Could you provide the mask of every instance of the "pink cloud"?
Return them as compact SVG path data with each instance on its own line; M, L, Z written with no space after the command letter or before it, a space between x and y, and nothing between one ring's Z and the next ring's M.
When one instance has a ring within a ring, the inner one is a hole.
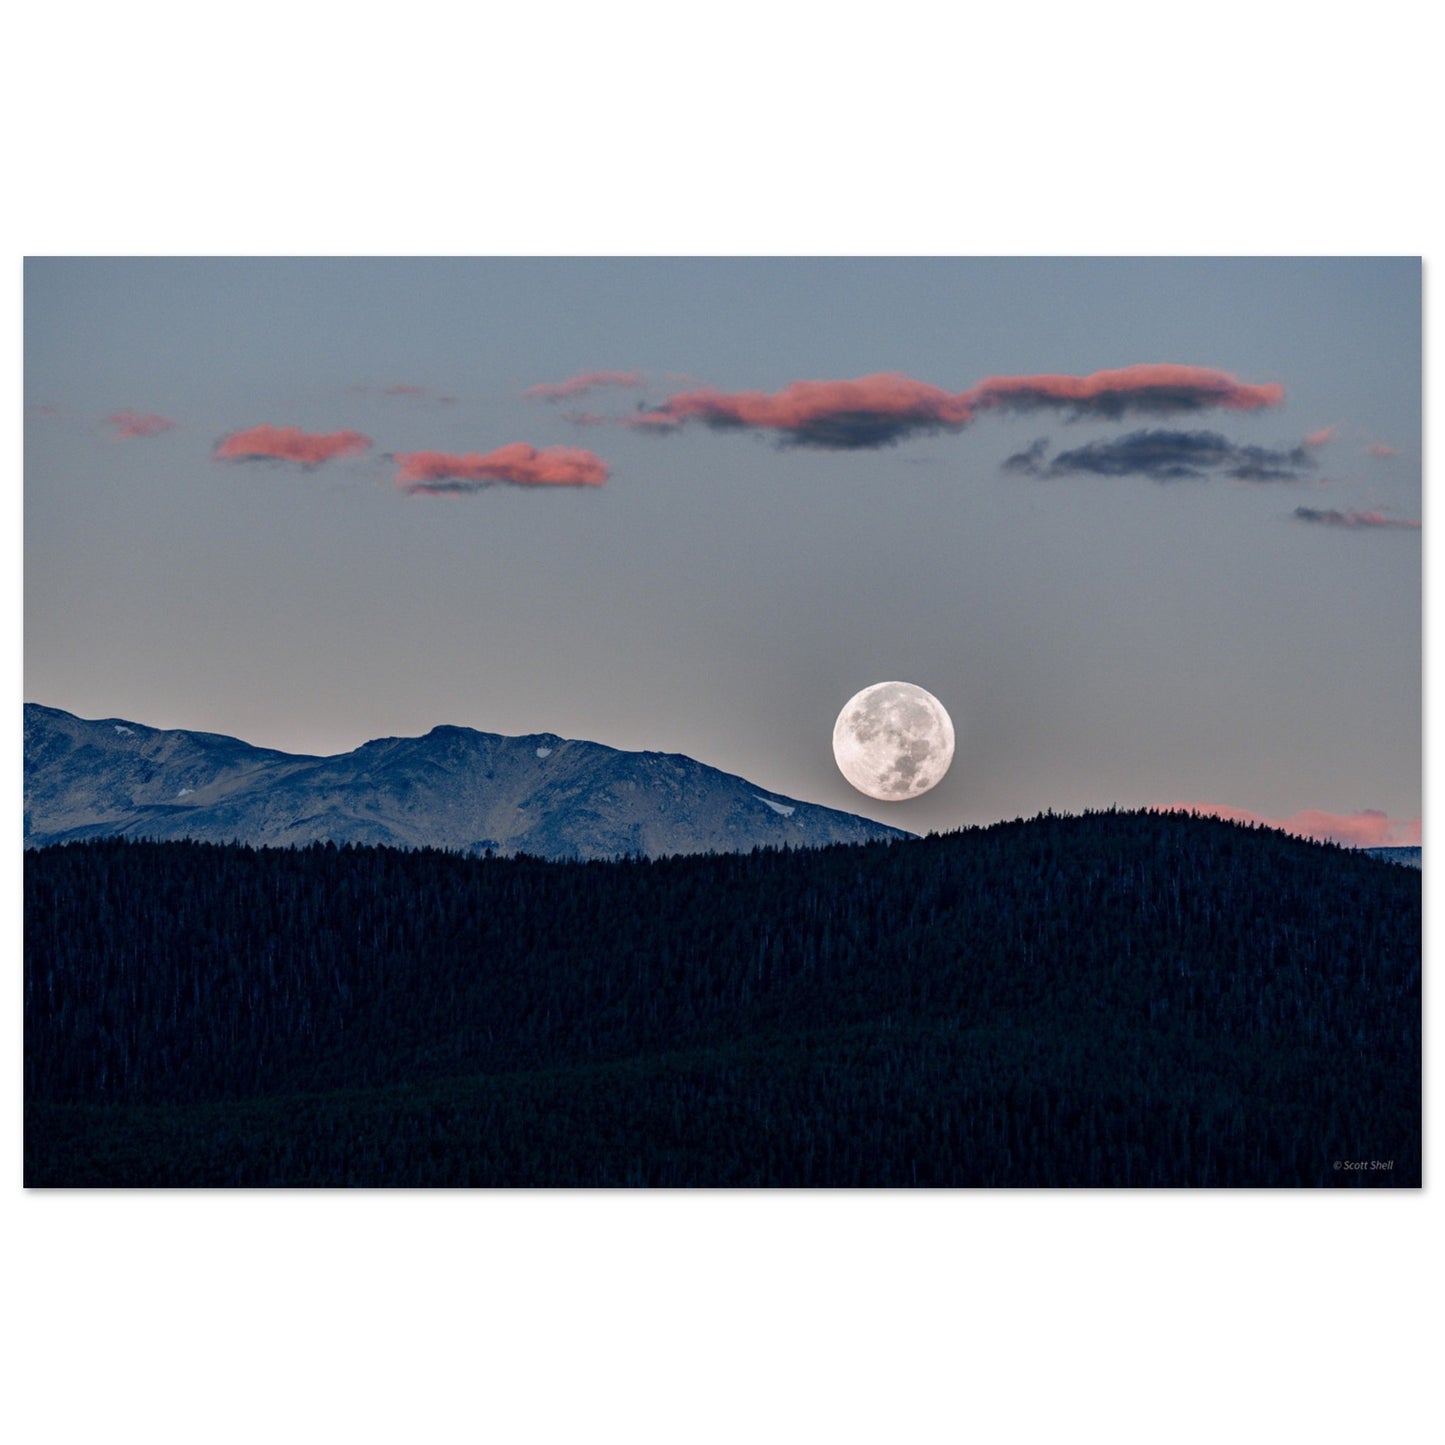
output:
M1367 449L1367 454L1374 458L1381 459L1388 459L1400 455L1399 449L1383 442L1377 442L1370 445Z
M1377 511L1365 512L1326 510L1303 507L1297 507L1292 515L1298 520L1333 527L1352 529L1384 529L1421 530L1421 522L1417 520L1391 519Z
M522 395L531 399L553 401L579 396L599 387L639 387L642 383L641 373L637 371L595 371L576 376L558 383L537 384L526 389Z
M661 407L624 419L625 426L668 430L695 418L718 428L754 428L778 431L796 443L841 448L882 446L912 431L964 427L973 417L973 407L965 395L956 395L898 373L879 373L851 380L794 382L777 393L750 392L726 393L706 387L672 395Z
M1305 436L1302 443L1308 448L1319 448L1332 441L1338 428L1338 424L1331 424Z
M982 410L1027 411L1053 407L1080 416L1118 417L1130 412L1165 414L1217 408L1252 410L1281 403L1284 393L1279 384L1250 384L1211 368L1169 364L1144 364L1079 376L1044 374L988 378L966 391L953 393L898 373L878 373L850 380L794 382L775 393L749 392L728 393L705 387L674 394L660 406L620 420L625 426L666 432L695 419L715 428L748 428L774 431L793 444L842 449L883 447L912 434L967 426Z
M108 415L105 419L114 429L111 439L115 440L152 437L175 429L178 423L154 413L142 414L127 409Z
M213 454L215 459L227 461L282 460L297 462L309 469L335 458L363 454L373 446L371 438L357 431L345 430L327 434L306 433L297 427L279 427L263 424L227 435L218 443Z
M607 464L589 450L559 446L539 449L524 443L513 443L486 454L470 453L461 455L430 451L398 453L395 458L398 464L397 485L410 493L443 494L467 494L497 482L525 486L602 486L610 475Z
M1204 803L1177 803L1153 810L1161 812L1179 811L1276 829L1298 837L1352 847L1421 846L1421 819L1392 820L1383 811L1370 809L1348 814L1335 814L1317 810L1305 810L1281 819L1268 818L1244 809Z
M1280 404L1285 394L1281 384L1245 384L1228 373L1210 368L1173 364L1140 364L1113 370L1102 370L1083 377L1047 374L989 378L967 393L977 406L1001 406L1018 409L1052 405L1070 407L1077 412L1117 417L1127 411L1182 412L1219 408L1250 411Z

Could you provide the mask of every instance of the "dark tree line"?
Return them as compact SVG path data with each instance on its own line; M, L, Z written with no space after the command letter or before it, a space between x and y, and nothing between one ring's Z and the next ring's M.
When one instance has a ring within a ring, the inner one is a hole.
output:
M25 859L25 1144L27 1184L936 1185L1420 1184L1420 874L1361 855L1208 819L1111 812L1033 820L900 843L619 863L563 863L324 845L297 850L106 840L33 851ZM1392 1161L1389 1171L1335 1171L1334 1162Z

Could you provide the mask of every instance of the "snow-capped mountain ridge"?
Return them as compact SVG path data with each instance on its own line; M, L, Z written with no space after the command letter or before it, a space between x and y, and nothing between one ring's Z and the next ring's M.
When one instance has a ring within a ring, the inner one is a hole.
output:
M755 846L816 846L908 835L851 814L779 796L678 753L627 752L550 733L506 737L442 723L423 736L372 739L347 754L318 757L257 748L225 735L156 729L118 717L91 721L36 704L25 705L25 846L104 836L184 838L278 846L330 841L585 858L749 850Z

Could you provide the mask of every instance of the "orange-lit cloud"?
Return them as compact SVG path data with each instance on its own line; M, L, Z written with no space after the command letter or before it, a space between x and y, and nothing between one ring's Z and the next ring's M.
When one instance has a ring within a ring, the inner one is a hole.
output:
M1378 459L1388 459L1400 455L1399 449L1383 442L1375 442L1367 448L1367 454Z
M559 446L539 449L524 443L513 443L486 454L470 453L461 455L430 451L398 453L395 459L398 464L397 485L409 492L434 495L471 493L499 483L527 486L602 486L610 475L607 464L589 450Z
M154 413L142 414L127 409L106 416L107 423L113 427L112 440L152 437L175 429L178 423Z
M1276 829L1298 837L1352 847L1421 846L1421 819L1392 820L1381 810L1370 809L1348 814L1336 814L1315 810L1304 810L1285 818L1273 819L1243 809L1204 803L1177 803L1153 810L1161 812L1179 811Z
M537 384L526 389L523 395L531 399L553 401L579 396L600 387L639 387L642 382L641 373L636 371L595 371L576 376L558 383Z
M1307 435L1303 439L1303 444L1310 448L1319 448L1332 441L1338 428L1338 424L1331 424Z
M327 434L307 433L297 427L279 427L263 424L222 437L213 454L215 459L229 461L280 460L296 462L309 469L335 458L363 454L372 446L372 439L357 431L345 430Z
M846 381L798 381L771 395L760 392L723 393L707 387L676 394L659 408L626 419L625 425L666 430L696 418L715 428L756 428L776 431L795 444L837 448L856 448L886 445L913 431L963 427L973 416L973 408L965 398L897 373L883 373Z
M956 394L898 373L878 373L850 380L794 382L776 393L750 392L728 393L705 387L674 394L659 406L619 420L628 427L666 432L695 419L717 429L744 428L774 431L787 443L837 449L873 448L888 445L910 435L963 428L984 411L1062 410L1073 416L1117 417L1129 412L1164 414L1218 408L1249 410L1275 405L1283 400L1283 388L1276 384L1253 385L1211 368L1153 363L1077 376L1047 374L991 378Z
M1324 510L1302 507L1297 507L1293 514L1296 520L1339 528L1421 530L1421 522L1417 520L1391 519L1377 511L1367 512Z
M1281 384L1245 384L1228 373L1210 368L1173 364L1140 364L1083 376L1041 375L988 378L966 394L976 407L997 407L1015 410L1048 407L1070 408L1078 415L1100 415L1115 418L1128 412L1169 413L1197 411L1214 408L1250 411L1281 404L1285 393Z

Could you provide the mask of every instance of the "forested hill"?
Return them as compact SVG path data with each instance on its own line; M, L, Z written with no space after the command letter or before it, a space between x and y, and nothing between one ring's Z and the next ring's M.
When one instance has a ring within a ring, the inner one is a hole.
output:
M900 842L752 854L580 863L319 845L297 850L107 840L40 849L25 857L25 1148L27 1184L922 1185L1420 1185L1421 875L1350 851L1207 818L1112 812L1040 819Z

